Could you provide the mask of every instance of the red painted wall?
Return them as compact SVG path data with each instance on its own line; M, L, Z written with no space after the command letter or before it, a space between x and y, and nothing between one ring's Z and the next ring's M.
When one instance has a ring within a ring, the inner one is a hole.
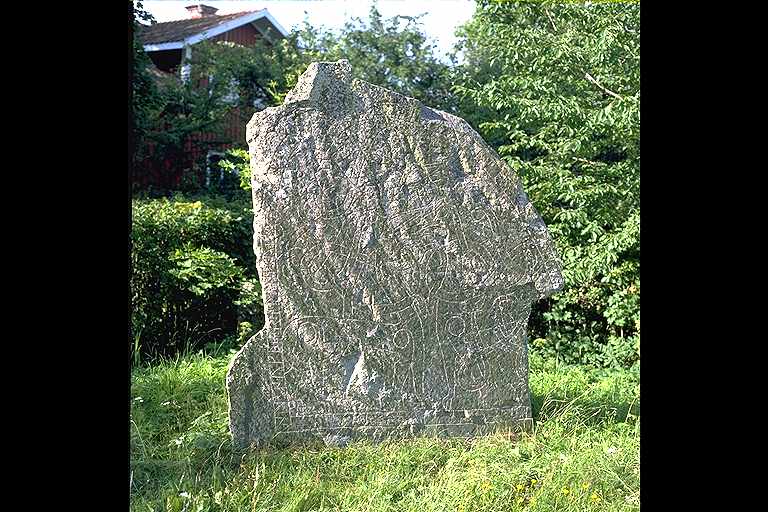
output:
M261 35L252 25L248 24L249 25L244 25L223 33L210 39L214 41L224 41L233 42L240 45L248 47L255 45L257 41L261 38Z

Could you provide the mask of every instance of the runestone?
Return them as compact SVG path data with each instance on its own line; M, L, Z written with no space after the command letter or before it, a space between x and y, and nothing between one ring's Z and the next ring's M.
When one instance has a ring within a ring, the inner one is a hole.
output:
M241 447L282 439L289 442L320 440L339 446L359 438L376 441L413 436L471 437L501 429L528 428L532 422L528 382L527 325L532 304L562 288L562 269L547 228L524 192L519 178L463 119L425 106L416 100L352 77L348 61L312 63L282 104L256 113L247 126L254 212L254 248L263 294L265 325L234 357L227 374L230 426L234 444Z

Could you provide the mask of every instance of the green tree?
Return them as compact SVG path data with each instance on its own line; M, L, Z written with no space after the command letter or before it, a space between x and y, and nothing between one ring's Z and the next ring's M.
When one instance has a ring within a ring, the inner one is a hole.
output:
M298 77L310 62L323 60L328 62L346 58L351 64L353 73L356 77L417 99L429 106L452 112L456 112L456 100L450 89L453 80L452 67L448 64L440 61L435 54L435 46L424 33L419 16L415 17L397 16L384 20L374 4L371 8L367 22L356 17L337 32L311 26L306 20L303 29L296 34L300 55L291 71L289 85L293 85Z
M218 42L206 41L196 45L192 61L193 79L197 81L197 88L204 87L209 98L221 105L226 112L238 111L244 123L248 121L254 112L266 107L279 105L287 93L296 82L289 83L293 68L302 66L303 61L296 44L297 34L292 34L272 43L262 39L256 42L254 46L246 47L229 42Z
M134 2L133 43L133 56L132 83L133 89L132 94L133 126L134 144L136 148L142 147L146 134L150 131L152 114L159 104L158 92L149 70L152 63L144 51L137 36L142 24L151 24L155 21L151 14L143 9L143 2Z
M570 361L609 365L630 365L639 359L640 303L639 255L640 106L639 3L600 3L506 2L499 0L479 0L473 19L460 30L465 61L455 91L463 98L462 113L523 179L526 190L552 232L564 264L566 289L541 305L533 321L534 333L542 338L533 344L545 352L554 352Z

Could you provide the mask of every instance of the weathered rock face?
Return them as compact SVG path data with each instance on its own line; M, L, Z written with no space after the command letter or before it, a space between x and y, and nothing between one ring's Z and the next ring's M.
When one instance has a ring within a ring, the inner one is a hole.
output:
M254 247L263 290L266 326L235 356L226 378L230 404L230 426L234 442L241 446L275 439L300 440L318 437L336 445L360 437L376 440L401 435L472 436L500 426L519 427L531 419L527 374L526 327L532 303L562 287L560 266L545 226L523 191L517 177L461 118L425 107L420 102L353 78L347 61L311 64L282 106L260 111L248 124L254 204Z

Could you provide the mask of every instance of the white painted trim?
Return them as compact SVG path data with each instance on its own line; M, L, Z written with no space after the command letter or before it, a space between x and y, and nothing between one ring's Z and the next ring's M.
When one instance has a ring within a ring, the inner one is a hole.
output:
M211 38L238 27L255 21L262 18L266 18L280 33L284 38L289 34L265 8L259 11L246 15L216 26L180 41L144 45L144 50L148 52L184 48L185 46L195 44L203 40Z
M184 44L183 42L168 42L170 43L148 44L143 47L145 52L160 51L166 50L179 49L183 48Z

